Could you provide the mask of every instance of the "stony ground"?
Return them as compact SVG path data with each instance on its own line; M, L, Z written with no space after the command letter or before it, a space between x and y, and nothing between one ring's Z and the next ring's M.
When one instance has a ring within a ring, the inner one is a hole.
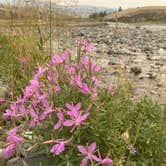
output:
M152 24L125 24L119 23L118 26L114 23L108 23L108 25L104 25L102 22L101 26L93 24L84 25L78 26L74 26L68 32L63 33L61 27L58 32L62 35L62 40L64 40L64 36L70 36L70 32L72 32L74 38L66 37L65 38L66 43L71 43L71 41L75 42L79 38L84 37L90 42L94 42L96 47L92 55L102 66L104 70L103 71L102 76L104 84L107 85L111 82L116 84L127 81L131 83L133 94L136 99L142 96L147 95L152 97L155 101L159 101L160 105L166 105L166 36L166 24L160 24L156 25ZM6 92L0 81L0 93L5 94ZM4 95L0 94L0 97Z
M97 59L102 66L104 70L102 74L103 79L106 84L110 82L115 82L124 80L128 80L131 84L134 95L136 98L140 96L146 95L151 96L154 100L159 101L160 104L165 105L166 103L166 25L147 25L122 24L117 25L110 22L108 26L86 27L78 27L73 29L74 38L83 37L83 36L90 41L95 43L96 47L95 51L92 55Z

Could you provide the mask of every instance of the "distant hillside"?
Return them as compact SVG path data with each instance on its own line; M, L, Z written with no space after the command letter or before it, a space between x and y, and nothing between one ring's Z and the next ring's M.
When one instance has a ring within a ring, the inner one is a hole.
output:
M70 13L76 13L76 14L84 17L88 17L90 15L94 13L97 13L104 12L104 11L109 14L115 12L116 10L117 9L106 7L99 7L87 5L77 5L75 6L71 6L65 7L65 10ZM59 7L62 8L62 7L63 6Z
M49 11L47 7L44 8L40 6L39 5L40 9L39 11L37 7L25 6L18 7L10 6L5 6L1 5L0 8L0 19L4 20L11 19L24 19L28 18L35 19L44 18L45 16L49 16ZM71 13L67 11L61 7L61 8L58 6L53 6L52 9L52 14L54 18L63 19L73 18L74 14L73 16L72 13Z
M74 16L75 15L83 17L90 17L88 16L94 13L106 12L108 14L115 12L116 10L115 8L103 7L99 7L88 5L67 5L69 6L57 5L56 3L52 2L51 8L52 8L53 13L61 13ZM0 4L0 17L1 19L6 18L4 19L8 18L13 15L15 18L15 11L17 11L17 5L15 8L14 6L12 7L13 4L11 4L10 8L9 5L6 9L6 5L4 8L4 5ZM23 3L21 7L22 8L22 12L19 14L23 14L21 15L23 16L27 15L26 16L34 14L33 9L30 8L34 5L33 4L29 4L27 5ZM38 6L41 10L42 12L42 9L49 9L49 5L48 1L42 1L44 2L40 2L37 4ZM26 13L25 11L26 9Z
M104 20L109 21L116 21L116 18L118 18L118 21L123 22L135 22L152 21L162 21L166 22L166 6L151 6L147 7L142 7L127 9L117 13L117 17L116 14L112 14L108 15L104 18Z

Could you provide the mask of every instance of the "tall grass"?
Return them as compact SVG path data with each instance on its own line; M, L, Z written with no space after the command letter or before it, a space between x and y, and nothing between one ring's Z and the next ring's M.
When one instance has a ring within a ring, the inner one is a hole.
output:
M5 40L4 43L4 47L3 51L7 51L6 55L1 62L1 66L5 66L2 70L8 75L3 75L8 82L11 91L19 87L21 89L27 82L30 78L36 66L48 60L55 50L59 49L60 35L67 32L67 25L65 21L68 18L73 18L66 14L64 9L63 12L57 8L55 11L55 8L59 1L53 0L43 2L41 8L41 1L35 0L26 1L22 0L16 0L11 3L5 1L3 9L7 12L4 14L4 18L6 17L8 21L6 22L2 22L1 31L1 40ZM68 3L73 5L73 1L68 1ZM11 66L7 70L5 65ZM23 58L27 62L22 63ZM21 71L24 70L24 73ZM3 56L3 54L0 55Z

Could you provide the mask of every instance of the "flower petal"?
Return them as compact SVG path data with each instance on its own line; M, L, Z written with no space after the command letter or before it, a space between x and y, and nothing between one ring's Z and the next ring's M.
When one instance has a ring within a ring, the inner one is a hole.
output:
M64 116L62 112L58 112L57 115L57 116L60 121L64 120Z
M83 158L81 164L82 162L82 166L86 166L88 161L88 156L87 156Z
M91 158L96 161L98 162L102 162L100 161L102 160L95 155L91 155Z
M75 111L79 111L81 108L81 104L82 103L78 102L75 107Z
M10 135L7 137L7 141L10 142L15 143L19 143L23 142L23 139L20 137L16 135Z
M9 131L8 135L14 135L18 132L19 128L17 127L15 127L15 128Z
M60 120L55 124L54 129L57 130L60 128L63 123L64 119L64 116L62 112L58 112L57 115L58 119Z
M59 121L54 125L54 130L57 130L61 127L62 123L63 122Z
M74 125L74 121L70 120L66 120L63 124L65 126L73 126Z
M74 107L70 104L67 103L66 106L70 111L74 111L73 110Z
M4 158L7 159L13 156L16 149L16 144L11 144L5 148L4 153Z
M80 145L77 146L79 152L85 155L88 153L85 147Z
M102 160L102 164L106 166L110 166L113 162L112 160L107 157L106 158Z
M65 145L64 141L63 141L59 142L59 143L54 145L51 149L50 151L51 153L55 153L56 155L60 155L65 149Z
M82 121L86 120L89 115L89 112L86 113L81 116L81 121Z
M93 153L96 147L96 142L93 142L88 148L88 152L91 153Z
M51 153L55 153L58 147L58 144L55 144L51 149L50 151Z

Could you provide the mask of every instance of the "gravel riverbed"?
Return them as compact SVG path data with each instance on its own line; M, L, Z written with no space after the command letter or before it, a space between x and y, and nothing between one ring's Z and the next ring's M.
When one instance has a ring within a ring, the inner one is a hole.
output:
M117 82L119 79L119 74L121 77L121 81L126 80L130 82L132 86L132 90L135 98L146 95L151 96L154 100L159 102L162 106L166 104L166 25L164 24L159 25L147 24L128 24L120 23L117 25L114 23L108 23L108 26L84 27L77 27L72 29L73 37L74 40L83 37L89 41L94 43L96 47L92 55L101 64L104 69L102 75L103 80L106 85L110 82Z

